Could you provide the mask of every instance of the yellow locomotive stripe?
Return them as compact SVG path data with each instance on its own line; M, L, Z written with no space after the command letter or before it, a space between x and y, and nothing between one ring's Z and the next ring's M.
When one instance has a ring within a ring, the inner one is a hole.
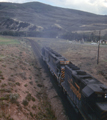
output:
M65 74L63 74L60 76L64 78L65 76Z
M103 111L101 114L102 118L101 116L101 120L105 120L107 117L107 111Z
M104 111L101 113L101 115L105 113L106 112L107 112L107 111Z
M103 116L102 115L101 120L106 120L107 116L107 115Z
M63 67L61 70L61 77L64 78L65 78L65 69Z

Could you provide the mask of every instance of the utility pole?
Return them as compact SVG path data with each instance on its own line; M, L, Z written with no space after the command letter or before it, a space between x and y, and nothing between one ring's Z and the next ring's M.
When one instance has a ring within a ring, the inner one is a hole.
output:
M99 38L98 49L97 62L98 65L99 63L99 57L100 45L100 37L101 31L99 31Z

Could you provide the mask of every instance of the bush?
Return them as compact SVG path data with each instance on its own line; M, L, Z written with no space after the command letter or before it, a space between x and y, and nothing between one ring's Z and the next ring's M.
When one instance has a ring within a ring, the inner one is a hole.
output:
M32 101L35 101L35 99L36 98L32 97Z
M16 82L16 85L20 86L20 83L18 82Z
M28 101L27 100L23 100L22 104L25 106L29 105L28 104Z
M3 87L7 86L5 83L0 86Z
M43 85L39 84L36 85L39 87L43 87Z
M23 86L27 87L29 85L26 84Z
M10 96L9 97L11 102L16 102L19 97L19 94L10 94Z
M30 101L32 98L31 94L29 92L26 97L26 100Z
M36 105L33 105L32 108L34 111L36 109Z

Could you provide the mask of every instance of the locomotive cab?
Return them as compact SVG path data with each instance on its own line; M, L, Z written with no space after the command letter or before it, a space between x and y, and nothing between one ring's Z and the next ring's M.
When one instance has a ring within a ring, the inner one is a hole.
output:
M107 87L105 86L101 83L99 84L90 84L85 87L82 91L82 108L84 105L84 107L83 111L87 114L88 112L88 116L93 118L90 119L95 120L106 120L107 116ZM103 88L105 89L102 89Z

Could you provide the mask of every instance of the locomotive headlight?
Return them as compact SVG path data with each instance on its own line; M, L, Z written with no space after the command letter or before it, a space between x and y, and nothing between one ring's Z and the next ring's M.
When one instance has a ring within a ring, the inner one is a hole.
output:
M107 98L107 94L105 94L105 98Z
M107 98L107 96L104 97Z

